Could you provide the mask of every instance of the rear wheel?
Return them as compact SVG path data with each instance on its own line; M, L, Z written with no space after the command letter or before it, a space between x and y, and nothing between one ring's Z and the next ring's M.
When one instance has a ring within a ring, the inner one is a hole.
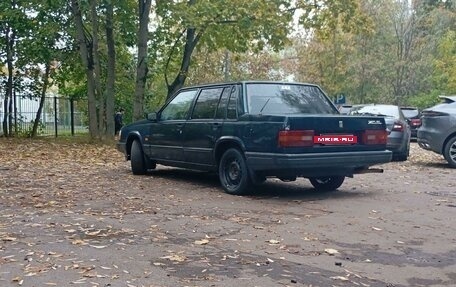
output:
M154 169L155 167L155 163L146 158L144 154L140 143L139 140L134 140L131 147L131 157L130 155L132 173L135 175L142 175L146 174L148 168L149 169Z
M225 191L227 193L235 195L242 195L246 193L251 184L248 170L245 159L243 155L238 149L234 148L229 148L222 156L219 165L219 177L221 184Z
M404 151L402 151L395 156L395 160L398 161L406 161L408 159L410 151L410 144L408 144L404 149Z
M451 167L456 168L456 135L449 140L445 146L443 155L450 165Z
M317 191L331 191L335 190L341 186L345 179L345 176L330 176L328 177L321 177L309 178L309 180L313 186Z

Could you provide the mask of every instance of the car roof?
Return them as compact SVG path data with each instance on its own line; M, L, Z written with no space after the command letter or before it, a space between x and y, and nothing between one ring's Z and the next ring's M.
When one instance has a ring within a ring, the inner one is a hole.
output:
M186 89L190 89L208 87L217 86L228 85L243 84L241 85L248 84L270 84L291 85L303 85L319 87L319 85L311 83L299 82L276 81L258 80L249 80L247 81L240 81L226 82L208 83L183 87L182 90Z

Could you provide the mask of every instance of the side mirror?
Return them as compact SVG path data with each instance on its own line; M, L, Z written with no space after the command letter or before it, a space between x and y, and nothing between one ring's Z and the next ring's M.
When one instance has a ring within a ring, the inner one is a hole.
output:
M155 112L151 112L153 113L149 113L147 116L147 120L155 122L157 121L157 113Z

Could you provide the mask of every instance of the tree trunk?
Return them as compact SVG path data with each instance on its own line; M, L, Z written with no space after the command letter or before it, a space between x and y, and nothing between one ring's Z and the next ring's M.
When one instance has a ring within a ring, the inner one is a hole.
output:
M82 16L78 1L79 0L71 0L71 5L74 16L77 37L77 41L82 62L85 69L87 81L88 106L89 116L89 132L91 137L95 138L99 137L99 134L97 118L96 97L96 90L92 52L93 47L91 42L86 37L82 20Z
M34 139L37 135L37 132L40 120L41 120L41 116L45 101L46 95L47 90L49 83L50 70L51 64L48 62L45 67L45 73L43 76L43 85L41 91L39 107L34 121L33 126L32 132L30 136Z
M195 47L199 40L201 35L201 33L197 35L195 28L187 28L186 41L182 58L181 66L180 70L178 74L172 83L168 86L168 90L167 99L174 95L178 90L184 86L188 73L191 61L191 57Z
M12 106L14 83L13 78L14 68L13 64L14 52L14 48L15 34L10 27L7 27L5 34L6 36L6 56L8 76L7 81L6 92L4 102L3 132L4 136L8 137L12 136Z
M104 95L102 91L101 82L101 70L99 52L99 29L97 9L97 0L89 0L90 6L90 15L92 30L92 41L93 45L92 52L94 71L94 76L96 96L96 106L98 109L97 119L98 121L98 127L99 135L103 134L106 129L105 118L104 99Z
M106 1L106 37L108 54L107 65L107 72L106 95L105 99L106 101L106 132L105 134L107 138L114 136L114 116L115 82L115 68L116 60L115 47L115 43L113 29L113 6L111 1Z
M148 31L149 17L151 5L151 0L139 0L139 20L138 43L138 59L135 92L133 104L133 120L138 120L143 118L144 111L144 107L145 89L148 71L147 62L147 51Z

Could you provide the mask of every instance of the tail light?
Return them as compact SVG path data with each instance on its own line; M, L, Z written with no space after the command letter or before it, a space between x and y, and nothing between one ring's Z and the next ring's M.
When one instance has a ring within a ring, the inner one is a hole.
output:
M387 133L386 129L384 130L365 130L362 134L362 140L364 144L369 145L383 145L387 143Z
M306 147L313 146L313 142L314 130L293 130L291 131L279 131L278 138L278 146L281 147Z
M411 126L412 126L416 127L421 126L421 119L411 119Z
M402 131L404 130L404 126L403 124L399 122L395 122L393 125L392 131Z

